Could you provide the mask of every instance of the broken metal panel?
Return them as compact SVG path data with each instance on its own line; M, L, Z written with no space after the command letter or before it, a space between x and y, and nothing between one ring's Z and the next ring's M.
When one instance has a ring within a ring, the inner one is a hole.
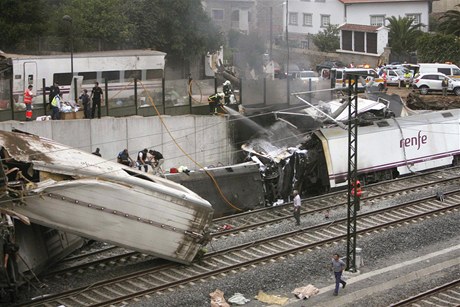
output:
M208 174L203 170L187 173L174 173L166 175L167 179L178 183L192 190L211 203L214 209L214 218L241 212L228 204L224 199L221 192L230 203L241 210L250 210L264 205L265 200L262 180L258 165L250 162L240 164L207 169L217 182L221 191L217 189Z

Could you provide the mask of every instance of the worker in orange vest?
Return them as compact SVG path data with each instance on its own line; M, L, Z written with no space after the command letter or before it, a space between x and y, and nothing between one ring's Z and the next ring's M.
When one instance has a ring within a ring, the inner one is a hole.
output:
M351 191L351 194L353 197L354 198L356 192L356 194L358 202L357 203L357 207L356 211L359 211L360 209L360 199L362 195L362 190L361 185L359 180L356 180L356 181L352 183L353 187Z
M33 85L29 85L27 89L25 90L24 95L24 102L26 106L26 120L28 121L32 120L32 102L34 95L32 91Z

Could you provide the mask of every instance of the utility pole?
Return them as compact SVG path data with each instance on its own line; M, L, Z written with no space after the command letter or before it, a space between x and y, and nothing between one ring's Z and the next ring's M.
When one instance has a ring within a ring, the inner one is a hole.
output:
M347 251L346 266L348 271L356 272L356 228L357 212L359 209L359 201L356 184L357 180L358 180L357 175L358 168L357 164L358 160L358 79L359 75L355 74L348 74L348 188L347 211ZM352 191L354 188L354 194Z
M273 57L273 8L274 7L270 6L270 55L269 60L272 61Z
M286 0L286 37L287 57L287 63L286 67L287 81L287 104L290 105L290 85L289 66L290 59L289 44L288 26L289 22L289 2L290 1Z

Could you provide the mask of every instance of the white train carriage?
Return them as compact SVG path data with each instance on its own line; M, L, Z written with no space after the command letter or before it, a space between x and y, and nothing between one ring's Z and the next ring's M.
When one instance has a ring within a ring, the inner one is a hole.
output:
M460 141L459 136L460 110L452 110L431 112L407 117L381 120L372 125L358 128L358 175L361 180L368 183L394 178L398 176L414 172L458 163L458 158L460 154ZM325 186L328 180L330 190L347 184L348 154L348 133L345 129L337 128L320 129L314 133L322 144L323 158L327 175L323 174L322 182Z
M88 153L59 144L51 140L28 134L0 131L1 154L3 167L8 175L8 183L18 177L21 184L16 184L16 192L10 195L12 200L3 205L8 209L28 217L31 222L93 239L110 243L181 263L190 263L207 237L207 230L212 221L213 209L209 202L183 186L159 177L147 174L114 162L109 161Z
M165 60L165 53L159 51L147 50L123 50L77 53L73 54L73 76L71 72L71 61L68 54L48 55L24 55L0 53L0 110L8 108L11 94L15 102L22 102L25 89L30 85L34 86L33 92L37 95L33 100L34 107L39 108L43 106L43 79L47 88L55 82L58 82L64 100L75 100L75 93L70 88L74 77L83 83L77 85L77 95L80 95L78 87L87 88L90 92L96 80L104 90L104 81L108 83L107 93L109 101L130 100L134 90L134 79L141 81L143 85L139 85L139 93L144 92L143 86L150 91L161 91L162 84L161 80L164 74ZM10 82L12 82L13 90L10 94Z

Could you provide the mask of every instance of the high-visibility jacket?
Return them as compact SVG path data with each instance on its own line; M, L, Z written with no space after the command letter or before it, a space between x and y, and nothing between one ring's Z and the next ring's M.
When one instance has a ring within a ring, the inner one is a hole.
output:
M59 95L56 95L51 102L51 106L53 107L57 107L60 108L60 100Z
M24 93L24 103L26 104L30 104L32 103L33 95L32 91L28 89L26 89Z
M361 187L358 187L356 190L356 195L359 199L362 195L362 191ZM355 193L355 188L352 188L351 193L354 197Z

